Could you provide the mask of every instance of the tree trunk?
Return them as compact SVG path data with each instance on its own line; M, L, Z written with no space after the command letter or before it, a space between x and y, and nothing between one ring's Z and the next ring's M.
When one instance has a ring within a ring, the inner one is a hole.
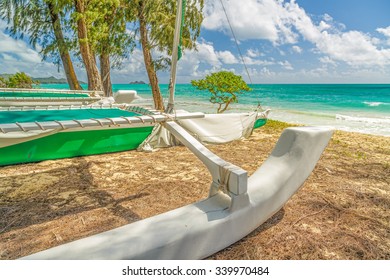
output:
M88 34L87 27L85 19L85 0L75 0L75 4L76 12L80 14L79 18L77 21L78 28L77 28L80 47L80 52L86 69L88 80L88 90L96 90L103 91L102 81L97 67L95 57L93 52L88 41Z
M112 85L110 75L110 58L109 54L103 53L100 56L100 67L101 77L105 94L105 96L109 97L113 95L112 89Z
M59 16L55 11L53 3L47 3L50 13L51 21L56 39L57 43L58 51L59 51L67 81L70 89L73 90L83 90L79 83L74 69L68 49L66 45L65 41L61 27Z
M141 1L138 11L140 28L140 33L142 48L143 49L144 61L152 91L155 109L158 110L164 111L164 107L163 100L160 89L158 84L158 80L153 61L149 45L148 37L148 33L146 23L143 12L144 7L144 3L145 2Z
M218 113L222 113L226 111L231 102L228 102L224 104L224 108L221 109L222 104L221 103L218 109Z

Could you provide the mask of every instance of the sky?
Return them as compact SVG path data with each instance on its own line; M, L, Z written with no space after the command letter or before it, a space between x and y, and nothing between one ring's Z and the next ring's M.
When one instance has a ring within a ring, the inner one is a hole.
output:
M228 70L242 76L247 82L260 83L390 83L390 1L384 0L222 0L228 16L226 16L219 0L206 0L201 33L197 41L197 51L186 51L178 64L177 83L188 83L192 80L200 79L210 73L222 70ZM34 77L45 77L49 76L64 77L62 70L49 62L42 61L38 51L33 49L24 40L16 40L8 36L5 30L6 22L0 20L0 73L13 73L22 71ZM148 81L143 61L142 52L139 48L123 63L121 69L112 70L112 82L117 83L127 83L138 80ZM86 80L86 74L80 63L76 63L79 80ZM161 72L158 79L162 83L167 83L169 79L169 72ZM237 41L235 41L229 26L228 19L231 25Z

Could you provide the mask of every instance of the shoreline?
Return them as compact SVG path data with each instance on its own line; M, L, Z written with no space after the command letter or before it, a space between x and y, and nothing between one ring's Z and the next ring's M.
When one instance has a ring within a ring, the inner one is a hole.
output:
M174 147L151 153L142 153L134 151L0 167L0 212L0 259L15 259L54 246L158 214L202 199L207 196L210 177L204 166L184 147ZM282 209L256 230L240 241L210 257L212 259L390 259L390 221L388 211L390 207L390 167L388 160L390 153L390 138L365 134L336 131L315 169L304 185L287 203ZM221 157L247 170L251 174L259 167L271 151L283 128L293 125L271 120L263 127L255 131L250 138L222 145L209 145L208 148Z
M280 121L313 126L328 126L340 130L351 132L365 133L390 137L390 115L387 110L390 104L389 96L390 84L253 84L253 92L239 97L239 103L231 105L227 112L245 112L254 110L259 102L266 109L271 109L270 118ZM207 113L215 113L216 109L209 101L209 94L195 90L188 84L178 84L176 91L177 98L176 102L177 108L189 111L199 111ZM149 84L113 84L113 91L122 90L136 90L139 96L143 98L143 102L153 103ZM168 84L160 84L163 97L167 100ZM41 88L57 87L61 88L65 85L45 85ZM302 97L294 90L301 88ZM318 101L318 96L324 96L324 101ZM381 94L381 86L388 88ZM378 89L366 88L372 85ZM345 100L345 105L337 105Z
M266 109L271 109L270 117L277 120L308 125L331 126L341 130L378 135L390 136L390 116L389 112L390 104L390 84L252 84L253 90L239 97L239 102L229 107L229 112L245 112L254 110L259 102ZM209 93L196 90L189 84L178 84L176 88L176 102L177 108L193 111L201 111L207 113L215 113L217 108L209 102ZM149 85L113 84L113 91L134 89L146 102L152 104L153 102ZM168 88L167 84L160 84L163 97L167 100ZM49 85L46 87L56 87L56 85Z
M359 134L377 136L381 137L390 138L390 131L385 133L383 132L373 132L361 130L360 128L354 128L348 127L348 128L331 125L316 123L315 122L310 124L306 122L301 122L303 123L297 122L293 122L284 120L284 118L274 119L271 117L269 119L274 121L288 123L292 126L321 126L328 127L336 131L341 131L349 133L355 133ZM389 127L390 125L390 118L389 120Z

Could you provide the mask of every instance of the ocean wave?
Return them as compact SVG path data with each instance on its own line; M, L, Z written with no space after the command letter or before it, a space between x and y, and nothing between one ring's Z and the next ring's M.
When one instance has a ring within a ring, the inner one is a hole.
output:
M371 107L377 107L383 105L390 105L390 103L380 102L362 102L365 104Z
M336 119L338 120L345 121L358 122L363 123L382 124L390 124L390 118L380 118L364 117L352 116L336 114Z

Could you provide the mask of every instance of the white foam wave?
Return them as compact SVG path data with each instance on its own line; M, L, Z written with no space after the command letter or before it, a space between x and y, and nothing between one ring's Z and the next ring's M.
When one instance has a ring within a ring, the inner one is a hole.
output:
M389 103L381 102L362 102L365 104L371 107L377 107L383 105L389 105Z
M352 116L336 114L336 119L339 120L344 121L359 122L363 123L382 124L390 124L390 118L380 118L364 117Z

